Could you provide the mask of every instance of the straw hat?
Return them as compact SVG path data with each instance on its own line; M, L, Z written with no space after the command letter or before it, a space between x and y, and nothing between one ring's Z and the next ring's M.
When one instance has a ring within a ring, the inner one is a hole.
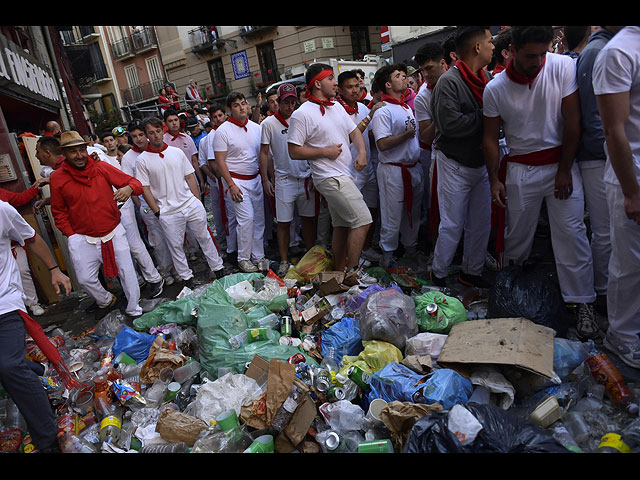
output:
M66 131L61 134L60 141L60 148L70 147L74 146L83 145L87 145L87 143L80 135L77 131Z

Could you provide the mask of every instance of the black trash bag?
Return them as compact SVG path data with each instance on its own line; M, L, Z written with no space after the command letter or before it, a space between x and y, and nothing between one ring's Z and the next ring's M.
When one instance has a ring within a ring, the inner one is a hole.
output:
M529 261L521 265L511 265L504 268L497 274L495 283L489 293L487 309L487 318L505 318L524 317L537 324L551 328L556 331L557 336L564 337L568 329L567 311L555 273L549 272L540 264L534 261Z
M550 432L543 428L532 424L520 416L494 405L488 405L471 402L463 406L473 414L483 427L473 442L467 445L462 445L454 434L448 428L448 410L433 413L420 419L414 424L409 437L403 449L403 453L568 453L568 450L555 440Z

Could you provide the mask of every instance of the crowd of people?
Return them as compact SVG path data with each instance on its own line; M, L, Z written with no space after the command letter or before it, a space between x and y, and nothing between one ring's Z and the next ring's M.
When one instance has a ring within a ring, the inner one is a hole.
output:
M140 316L141 284L146 284L148 297L161 295L164 285L180 282L192 286L194 275L188 260L202 254L210 270L208 279L220 278L233 268L245 272L265 271L265 245L275 240L279 254L277 274L284 277L290 267L292 245L322 245L332 250L335 269L356 274L363 283L370 280L361 268L362 258L388 269L402 256L412 258L432 254L431 283L444 286L456 253L461 253L461 271L456 281L468 286L491 288L484 271L495 257L496 269L528 260L544 203L546 209L560 289L565 303L575 305L577 335L585 341L599 335L596 307L606 308L609 324L603 344L631 366L640 369L640 222L640 48L640 27L565 27L559 43L551 26L509 26L493 37L488 26L460 27L442 42L424 42L409 64L388 64L379 69L367 90L362 70L335 72L329 64L313 63L306 69L304 90L285 82L252 106L241 92L230 92L224 105L203 102L192 90L188 109L180 109L175 97L162 90L161 115L137 120L92 139L70 130L40 137L36 149L45 177L20 196L1 198L17 207L34 199L44 183L50 184L50 203L56 226L68 239L69 252L78 282L103 310L112 308L116 299L100 279L118 277L126 298L126 315ZM23 292L30 297L18 263L2 262L2 295L9 290L16 300L0 312L2 322L17 321L15 311L25 311ZM2 257L9 259L9 240L27 248L36 237L7 203L1 201ZM53 285L70 287L53 258L40 248L38 253L51 268ZM204 203L208 195L214 228L210 229Z

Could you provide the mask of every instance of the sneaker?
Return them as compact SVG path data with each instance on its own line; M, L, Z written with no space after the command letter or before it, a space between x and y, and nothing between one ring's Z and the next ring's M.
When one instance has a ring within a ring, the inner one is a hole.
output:
M379 261L379 266L386 269L386 268L390 268L394 266L393 252L383 252Z
M580 303L576 305L576 333L581 340L596 339L599 335L599 328L596 319L595 309L593 304Z
M357 279L360 284L369 285L377 284L378 280L376 277L372 276L361 270L359 270L357 275Z
M193 290L195 290L198 286L198 284L196 282L195 277L191 277L190 279L184 281L185 286L190 289Z
M240 270L246 273L254 273L259 271L257 267L253 263L248 260L242 260L238 261L238 266Z
M103 307L100 307L96 308L95 312L95 319L98 320L102 319L108 313L112 311L116 307L117 299L116 295L112 294L112 298L110 302L107 306Z
M163 291L164 283L165 285L165 281L166 280L162 279L158 282L154 283L149 283L149 290L148 297L151 298L155 298L159 296Z
M476 288L490 288L491 284L481 276L467 274L463 272L461 272L458 278L458 282L464 285Z
M214 280L220 279L229 274L230 273L224 266L218 270L212 272L212 274L210 278Z
M279 265L277 273L278 276L282 278L286 275L290 267L290 265L288 261L281 261Z
M363 258L372 262L379 263L382 258L382 254L370 247L366 250L362 251L361 255Z
M495 272L498 270L497 263L496 259L488 252L486 252L485 263L485 267L489 270Z
M174 284L175 283L175 279L171 275L167 275L164 279L165 285L169 286Z
M616 355L626 364L633 368L640 369L640 340L633 344L625 343L614 335L607 333L603 341L603 346L608 350Z
M434 275L433 271L431 270L430 269L429 274L430 283L435 286L441 287L445 287L447 286L446 282L446 278L440 278Z
M33 316L40 316L44 314L45 312L44 308L38 303L35 304L29 307L30 311Z

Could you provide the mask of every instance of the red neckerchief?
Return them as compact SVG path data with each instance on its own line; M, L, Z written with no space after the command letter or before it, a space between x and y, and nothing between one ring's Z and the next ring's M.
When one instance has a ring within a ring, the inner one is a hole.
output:
M494 69L492 72L492 75L496 76L495 75L506 69L506 67L502 64L498 64Z
M358 99L358 103L359 102L363 101L366 97L367 96L367 92L363 89L361 97Z
M367 106L367 108L372 109L376 102L372 99Z
M193 87L189 86L190 91L193 99L196 100L200 100L200 98L199 91Z
M143 149L141 149L134 144L133 146L132 144L132 149L134 152L141 153L145 150Z
M534 75L530 77L516 72L513 66L513 59L510 60L505 70L507 75L510 79L516 83L524 85L528 84L530 90L533 82L544 66L546 62L546 55L542 64L538 70Z
M186 135L180 132L179 132L176 134L175 135L173 134L169 131L166 132L171 136L171 141L175 141L177 138L181 136L186 137Z
M232 116L229 116L227 120L231 123L239 127L244 128L245 131L248 131L246 126L248 123L248 117L246 117L244 122L241 122L236 119Z
M145 150L146 151L153 153L157 153L162 158L164 158L164 154L162 152L168 148L168 145L164 142L163 141L163 146L159 150L154 148L150 143L147 146Z
M427 82L426 87L427 89L432 90L435 88L435 85L432 85L428 83Z
M391 104L400 105L407 109L411 108L405 102L404 104L405 97L404 93L401 97L401 100L397 100L397 99L385 93L381 95L381 101L383 101Z
M346 103L346 102L340 95L336 95L336 99L344 108L349 115L357 114L358 112L358 102L356 102L356 106L352 107Z
M474 97L480 106L483 106L483 102L482 98L483 92L488 80L482 69L480 72L480 76L470 70L467 64L461 60L456 61L456 66L460 72L462 78L471 91Z
M282 116L279 110L272 115L274 116L287 128L289 127L288 123Z
M319 99L311 94L309 90L307 90L305 94L305 97L310 101L319 105L322 115L326 114L325 113L325 107L331 106L335 105L333 104L335 103L329 100L323 100Z

